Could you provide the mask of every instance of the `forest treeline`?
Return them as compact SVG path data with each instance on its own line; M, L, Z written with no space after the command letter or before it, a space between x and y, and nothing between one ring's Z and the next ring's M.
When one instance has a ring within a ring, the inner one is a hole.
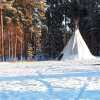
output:
M14 58L18 57L21 59L24 57L26 60L27 58L32 59L34 56L42 54L47 56L52 59L57 57L63 49L69 39L70 36L74 33L75 27L75 20L78 19L79 21L79 28L83 37L91 51L94 55L100 55L100 34L99 36L100 28L100 1L98 0L1 0L0 7L0 24L1 22L0 31L1 35L0 36L0 56L6 57L14 59Z
M45 25L46 19L45 15L46 5L44 1L42 0L2 0L1 6L2 6L1 13L2 11L1 20L1 26L0 28L3 28L3 36L2 34L1 36L1 42L0 46L1 46L0 52L1 56L5 56L12 59L18 57L22 57L24 56L25 58L30 57L34 57L32 56L42 52L42 41L43 37L42 32L43 31L47 30ZM1 30L1 35L2 33L2 31ZM3 26L2 24L3 22ZM19 58L21 59L23 58Z

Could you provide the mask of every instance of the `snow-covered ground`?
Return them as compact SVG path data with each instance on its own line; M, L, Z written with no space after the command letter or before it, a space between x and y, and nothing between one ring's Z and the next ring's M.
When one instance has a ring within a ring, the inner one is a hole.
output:
M21 92L25 92L29 91L34 92L39 92L48 94L49 93L55 94L58 91L72 90L76 90L80 92L82 88L84 91L100 91L100 60L93 60L77 61L69 60L65 62L63 61L50 61L32 62L9 62L3 63L5 62L0 63L0 91L8 91ZM76 100L76 99L59 99L56 100ZM93 99L88 99L85 98L81 100L91 100ZM41 100L48 100L46 99L38 99ZM51 100L55 100L57 99L49 99ZM23 99L19 99L17 100L21 100ZM94 99L92 100L96 100L98 99ZM0 99L1 100L3 100L4 99Z

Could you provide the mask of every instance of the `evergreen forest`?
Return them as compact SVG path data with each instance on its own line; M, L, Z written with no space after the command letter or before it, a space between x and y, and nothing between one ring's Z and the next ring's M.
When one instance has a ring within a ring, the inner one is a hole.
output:
M100 0L0 0L0 57L1 61L4 60L33 60L52 60L57 58L58 57L72 35L75 31L75 21L78 20L78 24L81 34L83 37L90 50L93 55L100 56Z

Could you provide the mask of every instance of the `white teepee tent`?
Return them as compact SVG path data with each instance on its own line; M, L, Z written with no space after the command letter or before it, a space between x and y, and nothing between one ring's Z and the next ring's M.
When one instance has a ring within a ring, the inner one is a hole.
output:
M72 59L81 60L85 60L90 59L88 60L92 59L96 59L95 58L91 53L86 44L80 33L79 29L76 29L75 34L73 34L67 45L64 49L61 54L63 54L63 56L61 60L69 60L67 59L74 60Z

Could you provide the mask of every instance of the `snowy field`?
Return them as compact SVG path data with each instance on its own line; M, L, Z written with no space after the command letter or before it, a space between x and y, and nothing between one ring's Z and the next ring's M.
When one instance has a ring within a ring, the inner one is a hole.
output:
M57 61L31 62L21 62L7 63L9 62L4 63L0 63L0 100L99 100L100 98L100 62L99 60L79 61L75 61L69 60L65 62L61 61Z

